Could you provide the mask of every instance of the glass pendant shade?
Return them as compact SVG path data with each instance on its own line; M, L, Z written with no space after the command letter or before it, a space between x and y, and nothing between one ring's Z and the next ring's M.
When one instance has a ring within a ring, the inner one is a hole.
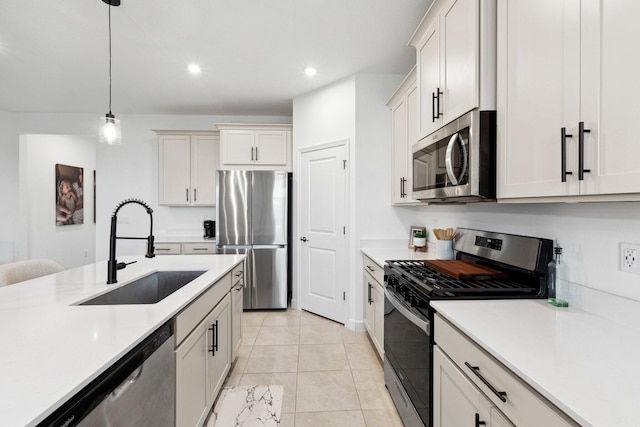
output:
M121 129L120 120L116 119L110 112L103 117L100 117L99 138L99 142L112 145L119 145L122 143L121 138Z

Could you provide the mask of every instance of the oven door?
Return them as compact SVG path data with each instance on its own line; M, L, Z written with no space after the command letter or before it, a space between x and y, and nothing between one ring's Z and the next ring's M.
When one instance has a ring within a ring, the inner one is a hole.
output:
M385 382L403 422L406 427L431 426L431 404L432 386L431 382L432 356L431 322L429 316L414 308L410 307L391 290L385 288L384 317L384 349L385 353L384 368Z

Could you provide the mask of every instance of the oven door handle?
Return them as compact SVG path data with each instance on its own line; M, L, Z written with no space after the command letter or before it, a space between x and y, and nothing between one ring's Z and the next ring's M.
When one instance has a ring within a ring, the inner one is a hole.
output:
M415 314L410 311L399 302L395 296L390 293L387 289L384 290L385 296L394 307L406 318L423 331L428 335L430 335L430 328L431 324L429 320L422 319Z
M467 150L464 142L457 131L450 139L449 143L448 143L445 155L445 161L446 171L448 176L450 180L453 185L458 185L464 176L466 172L467 166ZM453 169L453 150L455 145L458 140L460 140L460 145L462 152L462 163L459 176L456 176L455 172Z

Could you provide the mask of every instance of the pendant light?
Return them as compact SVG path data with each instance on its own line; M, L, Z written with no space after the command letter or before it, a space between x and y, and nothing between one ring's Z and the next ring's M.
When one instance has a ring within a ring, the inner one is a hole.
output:
M111 110L112 89L111 79L112 81L111 72L111 6L120 6L120 0L101 0L105 3L109 5L108 24L109 22L109 111L105 116L100 118L99 137L99 143L112 144L112 145L121 144L121 131L120 120L116 119Z

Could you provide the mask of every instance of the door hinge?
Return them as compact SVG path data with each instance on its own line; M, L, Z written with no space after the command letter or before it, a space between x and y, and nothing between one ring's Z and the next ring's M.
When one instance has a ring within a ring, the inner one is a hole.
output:
M343 160L343 169L346 169L346 166L347 160Z
M346 301L346 292L343 292L343 300Z

